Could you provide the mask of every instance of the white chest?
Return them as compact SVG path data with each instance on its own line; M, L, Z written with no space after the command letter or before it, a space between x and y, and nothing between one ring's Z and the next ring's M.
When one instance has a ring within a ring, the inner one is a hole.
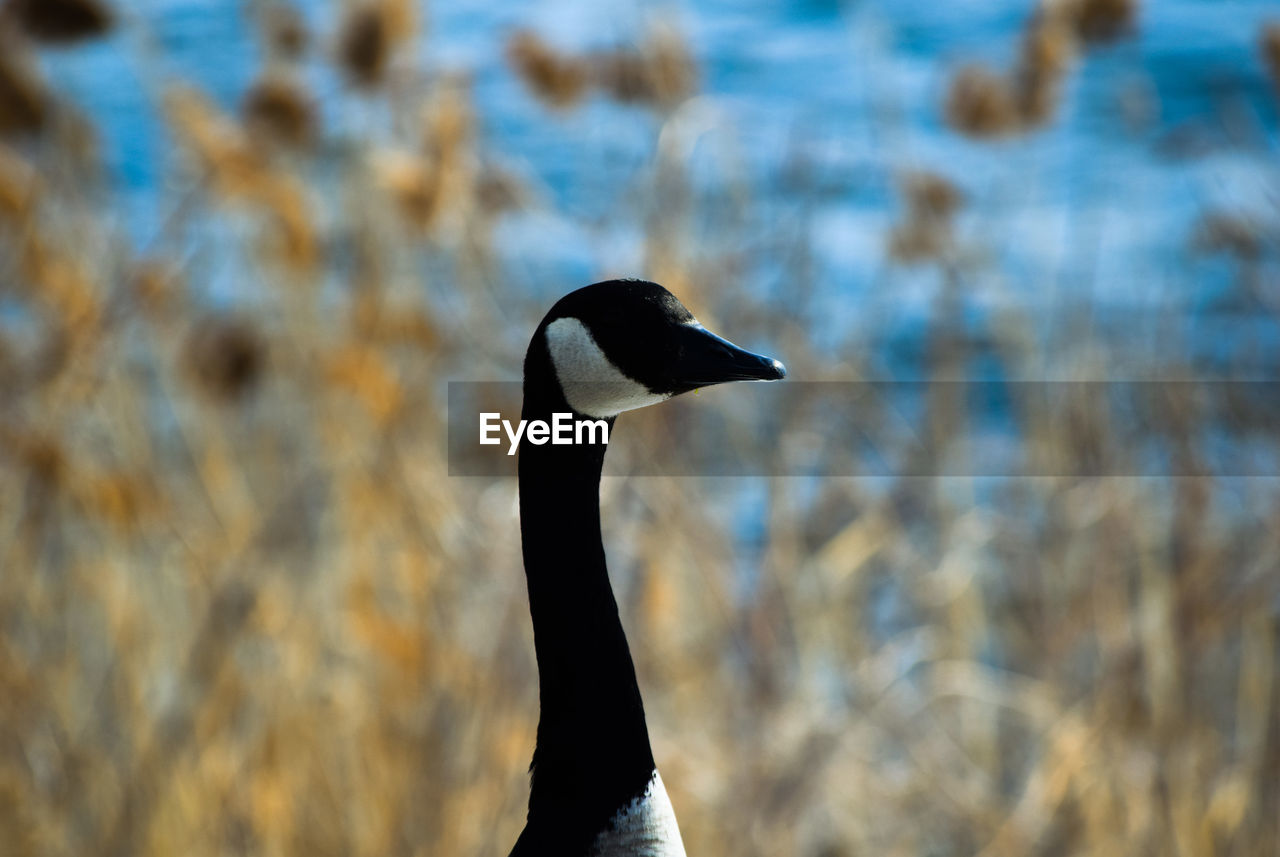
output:
M655 770L644 794L619 811L612 821L609 829L598 835L591 852L592 857L686 857L674 812L659 773Z

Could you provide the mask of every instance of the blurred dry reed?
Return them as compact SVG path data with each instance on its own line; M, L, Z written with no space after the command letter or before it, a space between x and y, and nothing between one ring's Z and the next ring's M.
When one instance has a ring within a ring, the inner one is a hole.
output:
M109 31L114 22L114 16L109 6L98 0L7 0L0 9L0 21L13 20L31 39L52 44L66 44L100 36Z
M225 202L242 204L264 215L270 228L265 234L264 250L296 270L309 270L317 264L319 249L306 188L298 178L272 162L238 122L224 114L196 91L181 88L171 91L165 101L175 133L195 160L198 169L216 198ZM289 108L277 103L269 108L262 104L260 87L257 95L250 94L249 112L257 127L269 125L275 133L301 137L306 135L305 96L291 88ZM260 111L268 109L274 113L269 121ZM259 100L259 113L253 110L254 99Z
M30 60L29 50L12 34L0 29L0 136L8 136L39 131L44 126L51 109L44 85Z
M1273 21L1264 25L1260 40L1260 46L1263 58L1270 76L1278 98L1280 98L1280 21Z
M576 103L588 89L590 71L588 63L578 58L559 54L532 31L523 30L510 37L507 46L507 55L509 60L534 92L552 106L563 108Z
M1208 212L1201 217L1192 240L1195 248L1207 252L1220 252L1227 253L1242 259L1257 259L1262 249L1262 231L1258 224L1239 214L1216 212Z
M262 18L260 26L267 44L274 55L287 60L297 60L304 55L309 45L311 37L304 20L296 7L287 2L272 2L260 13Z
M1138 0L1041 0L1024 28L1018 62L1010 72L1003 75L978 64L967 64L956 72L945 99L944 112L947 122L959 132L975 138L991 138L1026 132L1042 126L1053 119L1064 78L1071 70L1081 52L1089 46L1113 41L1132 33L1136 25Z
M317 134L317 119L308 94L301 85L287 77L277 75L265 77L256 82L245 96L243 107L246 124L251 132L268 141L301 148L312 142Z
M512 35L507 44L507 58L534 93L552 107L565 108L574 105L593 87L622 103L640 103L667 110L691 95L696 87L697 76L695 64L679 35L668 27L655 27L638 47L621 47L608 51L594 51L579 56L559 53L532 31L522 30Z
M339 62L351 81L360 87L371 87L383 82L394 53L405 44L414 33L417 22L416 10L411 0L357 0L348 5L345 17L340 27L336 49Z
M963 193L944 177L933 173L917 172L904 177L903 189L907 205L906 217L903 222L894 227L889 234L889 253L896 261L909 262L943 257L952 247L951 218L963 203Z

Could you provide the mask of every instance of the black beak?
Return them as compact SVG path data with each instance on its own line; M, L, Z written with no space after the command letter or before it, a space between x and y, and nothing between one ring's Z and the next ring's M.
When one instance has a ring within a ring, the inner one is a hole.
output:
M688 390L727 382L748 380L761 381L782 380L786 375L785 367L777 360L747 351L695 324L685 326L680 335L679 357L675 367L676 379Z

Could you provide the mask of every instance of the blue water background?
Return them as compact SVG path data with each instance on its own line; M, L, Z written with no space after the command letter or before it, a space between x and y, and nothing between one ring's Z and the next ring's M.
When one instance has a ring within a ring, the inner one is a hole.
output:
M997 258L1003 277L1001 299L1032 303L1063 295L1132 308L1181 302L1192 312L1226 274L1187 255L1187 237L1203 210L1252 211L1274 218L1277 207L1277 105L1258 48L1261 23L1280 14L1274 3L1173 0L1142 6L1137 36L1090 52L1068 79L1060 112L1047 128L1006 142L970 142L943 125L940 108L947 80L961 62L977 59L1005 69L1014 61L1030 2L889 2L858 3L454 3L429 5L418 51L428 69L466 72L473 83L484 150L535 184L549 202L544 212L505 221L498 246L562 289L602 272L625 270L641 264L641 217L618 216L634 183L652 161L659 120L652 112L595 98L577 111L554 115L535 100L502 59L505 40L516 27L532 27L561 48L576 50L634 41L654 20L670 21L686 36L700 66L703 111L708 126L688 155L690 176L709 185L743 176L761 204L761 230L803 229L813 251L824 317L846 319L857 301L885 301L884 237L897 208L896 179L904 170L928 169L950 176L968 195L967 235ZM264 61L245 6L218 0L153 0L124 9L125 23L106 41L44 56L57 86L96 121L122 225L144 247L167 213L162 196L174 154L156 107L165 85L189 81L233 111ZM331 131L354 127L364 116L322 55L306 65ZM330 5L310 0L301 7L323 47L338 16ZM925 298L930 282L900 274L891 279L895 303ZM756 267L756 285L785 288L786 268ZM788 178L800 162L810 179L799 188ZM607 215L616 226L603 233L594 225ZM1189 278L1188 264L1210 267Z

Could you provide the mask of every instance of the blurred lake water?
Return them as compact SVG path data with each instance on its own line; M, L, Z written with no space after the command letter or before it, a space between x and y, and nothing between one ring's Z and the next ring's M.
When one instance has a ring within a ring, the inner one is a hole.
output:
M1016 61L1019 35L1033 9L1027 2L908 2L499 4L468 1L429 6L417 51L432 71L464 74L473 86L482 150L534 187L543 206L504 217L494 242L513 288L550 296L608 274L644 274L644 213L633 193L662 145L678 146L695 193L714 199L747 191L755 204L736 227L743 289L786 293L794 268L777 260L781 236L802 236L816 292L815 337L839 341L863 323L904 336L936 285L937 271L889 270L884 261L884 236L897 209L897 177L913 169L938 172L959 186L967 202L959 230L976 253L991 255L1002 275L969 292L974 308L1012 303L1047 325L1058 320L1053 310L1077 304L1106 307L1091 321L1120 341L1156 346L1142 319L1156 311L1203 318L1200 345L1210 357L1228 347L1227 331L1253 328L1250 340L1265 343L1260 365L1275 364L1276 330L1230 300L1231 265L1188 248L1205 211L1274 221L1280 192L1277 104L1259 47L1259 32L1276 5L1258 0L1143 4L1133 36L1089 50L1066 81L1058 114L1044 127L1000 141L967 140L943 123L942 104L949 76L974 59L1003 70ZM184 79L206 90L233 110L264 62L243 4L204 0L153 0L130 7L141 26L118 28L111 38L45 58L60 88L97 122L122 224L144 246L165 222L172 142L157 113L161 84ZM701 95L665 122L651 112L596 96L571 112L553 113L537 102L504 60L504 44L516 28L530 27L559 49L577 51L631 42L658 20L684 35L699 65ZM363 135L392 123L376 106L348 93L332 65L314 54L304 67L329 128ZM327 4L311 0L300 7L322 44L333 21ZM215 297L243 287L241 274L230 265L211 286ZM692 240L716 241L720 225L709 221Z

